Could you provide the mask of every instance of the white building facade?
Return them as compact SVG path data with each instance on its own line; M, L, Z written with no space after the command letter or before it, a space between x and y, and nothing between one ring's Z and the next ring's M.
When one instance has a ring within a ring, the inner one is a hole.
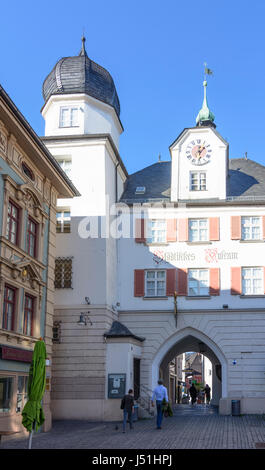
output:
M119 139L123 129L119 116L119 102L114 83L108 72L88 58L83 44L79 56L60 59L43 84L45 131L44 143L71 178L82 196L71 201L59 200L58 211L55 283L56 291L55 324L56 335L52 361L52 410L54 418L109 420L120 419L120 395L132 387L136 396L148 398L160 375L169 386L169 364L175 357L188 351L202 352L212 364L212 404L218 405L220 414L231 414L231 400L240 399L242 413L265 413L265 264L264 260L265 220L265 168L248 159L229 159L228 144L216 130L213 116L207 105L206 86L203 106L198 116L196 127L185 129L170 147L170 161L157 163L129 176L119 154Z

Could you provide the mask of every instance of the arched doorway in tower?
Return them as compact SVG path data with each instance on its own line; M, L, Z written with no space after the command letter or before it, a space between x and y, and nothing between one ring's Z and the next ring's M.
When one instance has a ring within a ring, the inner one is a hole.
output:
M202 333L192 328L186 328L168 339L156 354L152 366L152 387L154 388L158 377L162 377L170 395L170 399L172 403L186 403L185 397L191 383L195 382L197 390L203 389L207 382L211 389L211 405L219 406L219 399L226 397L226 361L224 356L216 344ZM189 365L189 357L193 363ZM203 393L199 399L202 400Z

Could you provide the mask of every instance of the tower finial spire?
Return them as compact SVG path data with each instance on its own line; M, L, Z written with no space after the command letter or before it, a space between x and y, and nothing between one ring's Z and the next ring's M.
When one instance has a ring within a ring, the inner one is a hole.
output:
M86 39L84 35L84 32L81 39L82 43L82 45L81 50L79 54L79 56L87 56L86 50L85 47L85 43Z
M211 112L208 106L207 97L207 93L206 88L207 86L206 75L212 75L213 73L207 66L206 61L204 64L204 79L203 83L204 91L204 97L202 107L197 116L196 121L196 125L199 126L211 126L216 127L216 126L213 122L215 118L214 114Z

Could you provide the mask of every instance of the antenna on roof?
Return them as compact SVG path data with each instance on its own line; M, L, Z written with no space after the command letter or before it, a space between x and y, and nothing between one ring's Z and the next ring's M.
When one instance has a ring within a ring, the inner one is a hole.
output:
M247 156L247 152L245 152L245 159L247 160L248 159Z
M159 152L158 161L161 162L161 154Z

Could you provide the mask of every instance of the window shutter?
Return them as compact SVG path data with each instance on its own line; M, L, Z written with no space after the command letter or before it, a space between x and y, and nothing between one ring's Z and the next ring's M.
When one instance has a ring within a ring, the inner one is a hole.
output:
M231 270L231 294L234 295L240 295L241 293L241 267L232 267Z
M187 269L178 269L178 275L177 290L177 294L180 296L186 296L187 294Z
M137 297L143 297L145 294L145 271L143 270L134 270L134 296Z
M262 216L262 221L263 235L263 239L265 239L265 216Z
M175 219L167 219L167 242L173 242L177 240L177 220Z
M175 291L176 291L176 269L167 269L166 288L166 295L169 296L173 296Z
M145 243L146 240L145 235L145 219L136 219L135 222L135 239L136 243Z
M239 216L231 216L231 239L233 240L237 239L241 239L241 217Z
M209 237L210 241L216 241L220 240L219 227L219 217L213 217L209 218Z
M210 271L210 287L209 291L210 295L220 295L220 272L219 268L211 268Z
M188 241L188 219L178 219L178 241Z

